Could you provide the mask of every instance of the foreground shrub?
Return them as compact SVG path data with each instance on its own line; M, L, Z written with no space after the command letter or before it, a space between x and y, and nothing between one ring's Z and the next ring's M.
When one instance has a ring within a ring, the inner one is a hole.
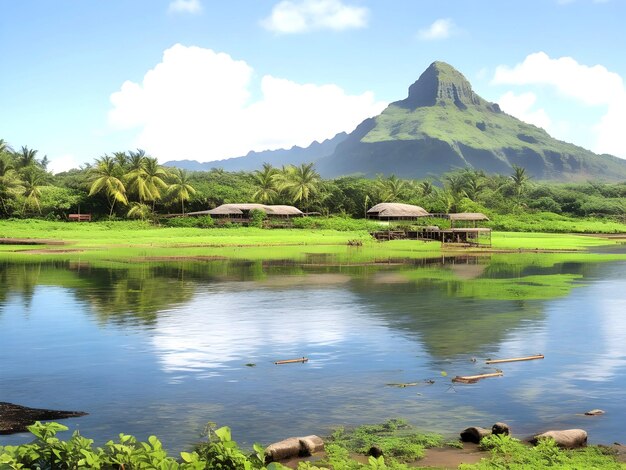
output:
M102 447L93 448L93 440L84 438L76 431L68 441L61 440L55 436L60 431L66 431L68 427L55 423L42 423L38 422L28 428L36 438L32 443L18 446L0 447L0 469L76 469L83 468L106 469L147 469L180 470L221 469L227 470L286 469L281 465L275 463L265 468L263 447L255 444L255 453L249 456L243 453L231 438L230 429L226 426L213 431L213 441L198 447L198 451L181 453L179 461L167 454L158 438L150 436L147 442L139 442L132 436L120 434L117 442L109 441Z

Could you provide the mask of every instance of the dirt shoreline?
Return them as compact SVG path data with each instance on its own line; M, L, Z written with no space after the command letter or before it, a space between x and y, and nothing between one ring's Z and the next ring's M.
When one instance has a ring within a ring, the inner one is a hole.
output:
M28 432L27 427L31 425L36 421L50 421L83 416L89 414L84 412L31 408L6 402L0 402L0 435ZM456 447L448 446L426 449L424 457L408 464L412 467L446 469L456 469L462 464L475 464L484 458L489 458L492 453L480 449L479 444L465 442L462 447ZM314 464L327 456L323 451L310 456L294 458L280 462L286 466L295 470L300 462L308 461ZM622 463L626 463L626 446L616 443L609 446L614 452L616 460ZM368 457L360 454L352 454L351 458L367 465Z
M44 421L57 420L83 416L89 413L78 411L70 411L30 408L6 402L0 402L0 435L5 435L19 433L28 431L27 427L33 424L37 421Z

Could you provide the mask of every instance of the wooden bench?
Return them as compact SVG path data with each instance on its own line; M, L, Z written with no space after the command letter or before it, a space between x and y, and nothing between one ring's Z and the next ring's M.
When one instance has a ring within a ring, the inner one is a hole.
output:
M89 222L93 219L92 218L91 214L69 214L68 216L68 220L71 221L82 222L86 221Z

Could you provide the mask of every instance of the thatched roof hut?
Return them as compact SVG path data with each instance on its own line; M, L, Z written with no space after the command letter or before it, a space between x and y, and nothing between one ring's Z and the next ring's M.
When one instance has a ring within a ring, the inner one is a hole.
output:
M451 228L460 227L476 227L478 222L484 221L488 221L489 219L487 216L481 213L453 213L446 216L450 219Z
M415 219L421 217L426 217L431 215L426 210L419 206L400 203L381 203L374 206L367 211L367 217L382 220L404 220Z
M281 205L268 205L252 203L236 203L232 204L224 204L210 210L187 213L190 215L209 215L217 217L247 217L252 210L258 210L264 212L269 216L288 217L297 217L305 215L300 210L293 206Z

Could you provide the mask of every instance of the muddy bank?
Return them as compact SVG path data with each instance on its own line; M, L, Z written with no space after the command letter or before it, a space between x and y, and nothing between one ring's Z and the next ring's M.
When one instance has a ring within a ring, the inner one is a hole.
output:
M89 414L85 412L53 410L45 409L30 408L6 402L0 402L0 434L10 434L22 432L27 432L27 427L38 421L56 420L83 416Z
M50 239L41 239L19 238L0 238L0 245L64 245L68 243L62 240Z

